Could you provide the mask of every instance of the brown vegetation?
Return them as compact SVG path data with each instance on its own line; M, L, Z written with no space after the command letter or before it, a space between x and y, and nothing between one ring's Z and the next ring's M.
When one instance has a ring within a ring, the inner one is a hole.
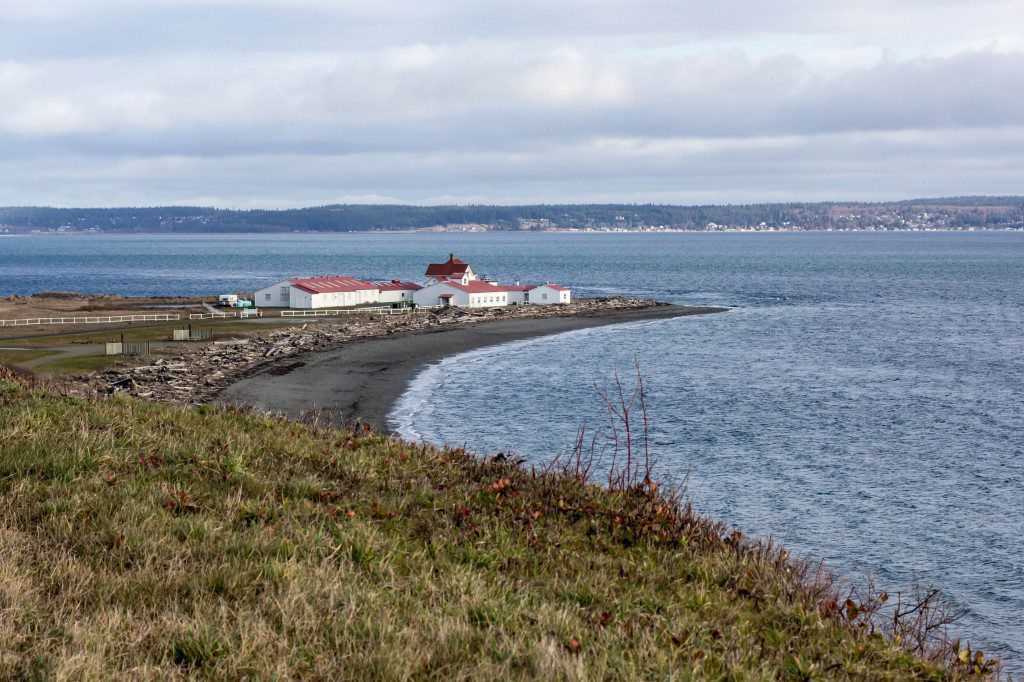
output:
M818 565L794 559L770 542L756 542L698 515L675 493L663 493L653 481L648 458L600 487L585 472L601 451L578 448L547 471L528 470L508 456L481 459L465 451L404 442L361 427L338 430L220 407L181 408L126 398L86 399L62 396L9 376L0 382L0 677L98 677L463 678L771 678L944 679L958 674L930 647L908 654L886 632L860 624L867 608L839 609L840 584ZM608 451L633 437L620 428Z

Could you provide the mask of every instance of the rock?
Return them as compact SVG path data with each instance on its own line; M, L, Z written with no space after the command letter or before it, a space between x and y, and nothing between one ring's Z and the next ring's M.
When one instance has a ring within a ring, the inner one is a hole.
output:
M597 299L580 299L566 306L527 306L469 311L452 308L423 313L358 316L342 321L304 323L298 327L277 330L244 339L225 340L190 349L177 356L155 359L152 364L135 367L114 367L69 384L69 389L81 395L128 392L145 399L191 405L208 402L233 380L269 364L307 352L332 348L354 340L390 335L398 331L412 331L471 319L478 323L501 318L542 318L572 315L599 310L630 309L663 305L655 301L614 296Z

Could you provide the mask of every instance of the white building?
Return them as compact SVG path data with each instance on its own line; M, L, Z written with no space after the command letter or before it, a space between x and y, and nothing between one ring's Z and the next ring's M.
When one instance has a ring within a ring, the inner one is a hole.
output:
M254 304L258 307L283 307L301 309L344 307L378 303L380 292L376 285L349 277L339 276L332 277L295 278L279 282L256 291Z
M421 285L411 282L405 282L398 280L392 280L389 282L382 282L374 283L374 285L379 291L378 303L382 305L387 305L404 304L411 305L413 302L413 294L423 288Z
M520 305L531 304L536 305L559 304L567 304L571 302L571 293L569 289L551 283L542 285L519 285L504 287L509 293L509 304L514 305Z
M457 258L452 252L448 261L444 263L428 265L426 272L427 282L429 284L433 281L452 280L467 284L471 281L477 280L477 276L469 264L462 261Z
M475 308L530 304L570 304L570 290L555 284L527 285L500 286L497 282L479 278L468 263L463 262L451 254L448 262L429 265L426 271L427 280L425 285L399 280L375 283L342 276L287 279L256 290L254 303L258 307L276 307L302 309L336 308L366 305L384 305L451 306Z
M450 280L438 280L414 293L414 301L417 306L451 306L471 308L490 307L499 307L509 305L509 294L506 288L482 281L472 280L466 283Z
M543 305L546 304L567 304L571 302L571 293L569 289L555 284L547 283L546 284L533 286L526 292L526 303Z
M502 287L508 292L509 302L510 305L525 305L528 301L528 292L534 287L525 285L516 285L512 286Z

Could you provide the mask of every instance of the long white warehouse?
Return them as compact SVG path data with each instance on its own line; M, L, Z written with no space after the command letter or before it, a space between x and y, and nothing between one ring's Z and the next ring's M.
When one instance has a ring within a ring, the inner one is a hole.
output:
M309 309L353 306L377 303L381 292L376 284L348 277L327 277L295 278L278 282L255 291L255 306Z

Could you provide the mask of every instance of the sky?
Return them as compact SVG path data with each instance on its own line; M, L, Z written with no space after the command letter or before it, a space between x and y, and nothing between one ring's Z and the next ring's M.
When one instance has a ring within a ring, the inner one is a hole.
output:
M527 203L586 202L727 203L904 198L1024 192L1024 1L971 0L437 0L0 0L0 205L100 206L177 204L243 208L283 208L334 203Z

